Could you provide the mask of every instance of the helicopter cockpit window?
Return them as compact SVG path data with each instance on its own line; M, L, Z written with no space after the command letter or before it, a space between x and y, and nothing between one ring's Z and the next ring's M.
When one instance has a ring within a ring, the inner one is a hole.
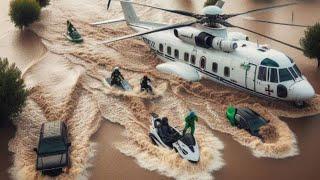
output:
M179 59L179 50L175 49L174 52L174 57L177 59Z
M163 52L163 44L160 43L159 46L159 51L162 52Z
M262 60L261 65L272 67L279 67L279 64L273 60L272 60L268 58L264 58L266 59Z
M267 79L267 68L263 66L260 66L259 69L258 79L264 81L268 80Z
M293 67L297 74L301 77L302 76L301 72L297 66L296 63Z
M271 82L278 83L278 72L276 68L269 68L269 71L268 69L270 78L269 81Z
M195 55L191 55L191 62L194 66L196 60L196 56Z
M298 78L298 76L295 71L294 71L292 67L290 67L288 68L291 73L294 77L294 78Z
M185 52L184 55L184 61L188 62L189 60L189 53Z
M293 80L293 78L287 68L283 68L285 69L279 69L280 82L289 81L289 80Z
M171 47L169 45L167 48L167 54L170 55L171 55Z

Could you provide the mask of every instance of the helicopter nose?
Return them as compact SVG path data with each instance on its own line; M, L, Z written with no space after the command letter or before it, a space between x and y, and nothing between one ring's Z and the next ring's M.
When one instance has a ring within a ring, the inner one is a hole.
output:
M293 85L290 87L289 91L290 95L293 100L300 100L298 101L307 100L313 98L315 95L315 91L311 84L306 80L302 80L302 81L297 82Z

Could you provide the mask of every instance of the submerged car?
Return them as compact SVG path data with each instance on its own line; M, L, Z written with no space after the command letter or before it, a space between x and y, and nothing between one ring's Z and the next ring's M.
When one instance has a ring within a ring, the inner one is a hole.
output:
M40 171L45 175L57 175L64 171L68 169L70 165L69 150L71 144L68 139L67 127L65 123L61 121L54 121L50 122L42 123L41 127L39 140L38 147L33 149L37 154L36 169Z
M269 121L265 119L257 113L254 111L248 108L235 108L231 106L228 106L226 114L227 118L232 126L236 126L240 129L244 129L250 133L251 135L256 136L261 138L261 136L259 133L260 128L268 123Z

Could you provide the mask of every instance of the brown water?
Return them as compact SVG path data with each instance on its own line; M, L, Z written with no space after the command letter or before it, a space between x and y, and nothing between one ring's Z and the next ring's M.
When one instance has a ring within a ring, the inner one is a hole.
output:
M64 2L53 1L60 9L59 3L69 8L67 12L54 11L54 9L44 10L43 18L52 18L49 13L54 13L57 17L63 18L78 15L74 20L86 37L86 44L78 46L78 51L61 37L61 29L65 26L55 24L57 20L39 22L32 27L39 35L46 39L46 44L51 51L65 56L47 54L41 63L36 63L31 69L29 63L37 60L44 54L45 50L38 37L30 33L22 39L18 30L5 34L12 26L0 30L4 34L2 38L7 38L0 47L1 54L10 57L11 62L16 62L20 68L27 71L25 77L30 87L36 86L34 92L25 112L21 115L21 122L27 122L27 126L20 126L20 130L10 147L17 155L16 160L12 169L13 177L38 177L33 170L34 154L29 154L29 147L25 148L22 140L24 133L31 137L24 140L32 145L40 122L58 117L70 119L67 124L71 129L73 144L73 168L70 174L85 177L91 174L91 179L103 179L107 178L118 179L167 179L167 177L161 176L154 172L142 168L139 166L157 169L157 165L163 168L169 167L167 161L175 164L174 169L166 169L161 173L170 172L186 174L182 168L190 168L188 163L184 164L177 155L173 157L171 153L159 149L159 158L167 154L170 160L164 159L154 165L147 160L154 157L155 149L146 136L148 123L144 116L149 111L167 112L171 120L175 114L184 115L188 101L201 102L201 97L189 95L177 86L174 81L170 84L173 92L165 85L165 81L156 74L152 74L159 84L158 91L160 99L155 98L156 104L145 95L138 95L143 101L135 98L136 94L126 94L110 89L106 90L100 87L100 78L106 75L105 71L114 66L113 62L127 63L125 73L132 84L137 84L139 75L153 67L158 61L153 59L143 44L138 41L132 41L129 45L133 47L130 51L119 53L122 45L116 45L111 49L107 47L105 54L98 49L88 51L88 47L98 39L105 39L105 34L114 35L124 34L128 32L127 28L120 26L120 30L100 29L96 31L84 24L103 17L104 8L98 7L96 3L104 5L104 1L90 3L85 0L79 1L69 1ZM317 133L320 129L319 116L305 118L285 120L297 137L300 155L282 160L275 160L267 158L257 158L253 156L249 149L241 145L230 136L217 132L213 133L226 145L223 151L223 158L226 164L222 169L214 172L214 176L218 179L310 179L320 179L317 170L320 166L313 162L319 162L319 143L314 144L317 140ZM270 43L272 47L280 49L294 58L301 69L315 87L319 93L320 89L317 80L319 73L315 67L315 63L306 59L301 53L259 37L259 43ZM291 38L301 36L303 31L266 25L237 21L240 24L247 24L250 28L291 43L298 44L298 38ZM272 4L259 1L250 1L228 1L224 8L231 12L237 12ZM200 1L185 1L181 0L168 4L169 0L164 0L159 3L164 7L186 9L199 11L202 5ZM320 14L315 14L316 5L301 8L305 12L302 18L296 14L295 23L313 22L319 18ZM278 10L272 13L266 13L261 17L274 18L279 16L286 21L291 20L291 8L285 8L280 14ZM97 129L100 123L100 114L112 121L118 122L126 128L102 120L100 128L90 141L88 139ZM160 107L166 104L172 104L179 107L174 111ZM125 145L118 142L124 142L130 147L138 150L135 155L125 149ZM208 137L213 138L206 125L202 122L200 129L207 133ZM131 57L143 66L128 64L127 57ZM198 141L203 144L203 150L207 146L201 134L197 134ZM141 9L144 15L152 14L151 18L158 15ZM88 70L84 76L79 69L79 65ZM207 172L207 164L203 164L203 169L196 169L196 172L200 170ZM103 67L97 67L89 61L100 63ZM60 95L54 93L62 89L66 91ZM118 151L126 153L137 158L132 158L124 155ZM68 58L70 54L82 59ZM141 156L146 154L149 158L144 160ZM170 16L170 21L175 21L174 17ZM247 97L240 92L239 97ZM218 157L217 152L213 152L214 157ZM91 156L94 156L93 162L89 161ZM21 154L17 153L19 149L15 148L21 148ZM145 153L141 155L139 147ZM238 92L231 89L229 93ZM0 151L6 153L2 156L6 158L7 152ZM5 6L9 3L1 1ZM253 34L250 39L257 38ZM209 88L217 88L214 84ZM204 111L201 106L198 111ZM293 33L286 33L290 29ZM10 133L6 133L9 140ZM177 177L177 173L170 176ZM118 116L125 115L124 119ZM200 83L206 85L207 81ZM139 121L133 120L140 117ZM177 124L182 122L172 121ZM218 163L218 168L223 166Z

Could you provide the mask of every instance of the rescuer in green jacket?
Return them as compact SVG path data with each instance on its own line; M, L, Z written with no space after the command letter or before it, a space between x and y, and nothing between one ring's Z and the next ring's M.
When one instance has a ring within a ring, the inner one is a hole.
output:
M191 134L194 135L195 127L195 121L198 121L198 118L196 114L194 113L196 112L190 111L188 115L185 119L185 126L183 131L183 135L185 134L188 128L191 128Z

